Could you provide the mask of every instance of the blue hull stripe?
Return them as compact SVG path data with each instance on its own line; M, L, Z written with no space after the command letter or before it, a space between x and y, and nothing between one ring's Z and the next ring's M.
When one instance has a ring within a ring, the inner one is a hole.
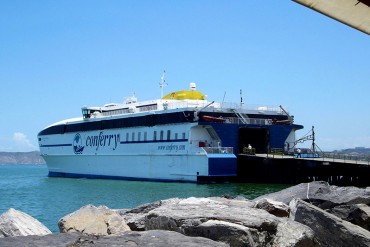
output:
M40 147L57 147L68 146L72 146L72 144L51 144L49 145L40 145Z
M163 179L159 179L139 178L132 177L116 176L101 175L85 174L67 173L59 172L49 172L48 176L51 177L55 177L74 178L79 178L98 179L106 179L119 180L138 181L148 181L167 182L180 182L178 181L185 182L197 182L195 181L177 180Z
M181 182L192 183L196 183L199 181L194 181L178 179L159 179L152 178L154 179L148 178L139 178L133 177L115 176L99 175L83 174L67 173L59 172L49 172L48 176L51 177L75 178L79 178L98 179L107 179L118 180L139 181L143 181L164 182ZM229 174L231 175L217 176L202 176L203 180L205 178L209 178L211 181L213 177L218 178L224 177L225 179L230 177L234 177L236 175L234 174Z

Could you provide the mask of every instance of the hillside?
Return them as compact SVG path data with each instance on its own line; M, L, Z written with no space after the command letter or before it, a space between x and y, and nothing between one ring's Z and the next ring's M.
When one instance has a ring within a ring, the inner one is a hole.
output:
M41 156L39 151L35 151L31 152L0 152L0 164L37 164L37 165L41 164L45 164L45 162Z
M340 150L337 150L333 151L334 153L349 154L366 155L370 155L370 148L360 147L355 147L357 148L352 148Z

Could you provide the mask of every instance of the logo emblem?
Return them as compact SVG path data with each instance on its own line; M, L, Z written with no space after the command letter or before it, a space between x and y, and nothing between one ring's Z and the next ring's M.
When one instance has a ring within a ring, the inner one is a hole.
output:
M75 155L76 154L82 154L83 150L84 150L84 146L82 144L82 139L79 133L77 133L74 138L73 143L73 147Z

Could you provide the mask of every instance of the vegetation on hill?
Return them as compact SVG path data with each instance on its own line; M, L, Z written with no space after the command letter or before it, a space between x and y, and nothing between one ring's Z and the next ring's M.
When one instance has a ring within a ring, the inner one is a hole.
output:
M39 151L34 151L30 152L0 152L0 164L35 164L39 165L40 164L45 164L45 162L41 156Z
M332 151L335 153L348 154L361 154L370 155L370 148L361 147L357 147L356 148L352 148L346 149Z

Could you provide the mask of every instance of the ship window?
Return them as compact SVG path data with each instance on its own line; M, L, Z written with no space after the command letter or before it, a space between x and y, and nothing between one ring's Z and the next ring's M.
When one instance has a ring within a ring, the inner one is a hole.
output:
M153 136L153 140L156 141L157 139L157 131L154 131Z
M126 142L129 142L129 133L126 133Z
M175 140L178 140L178 133L175 133Z
M163 136L164 134L162 129L160 132L160 140L163 140Z
M135 132L132 132L132 141L135 141Z
M186 136L184 131L182 134L182 139L186 139Z
M141 132L138 132L138 141L141 141Z
M170 140L171 138L171 130L167 130L167 140Z
M144 132L144 141L147 141L147 132Z

